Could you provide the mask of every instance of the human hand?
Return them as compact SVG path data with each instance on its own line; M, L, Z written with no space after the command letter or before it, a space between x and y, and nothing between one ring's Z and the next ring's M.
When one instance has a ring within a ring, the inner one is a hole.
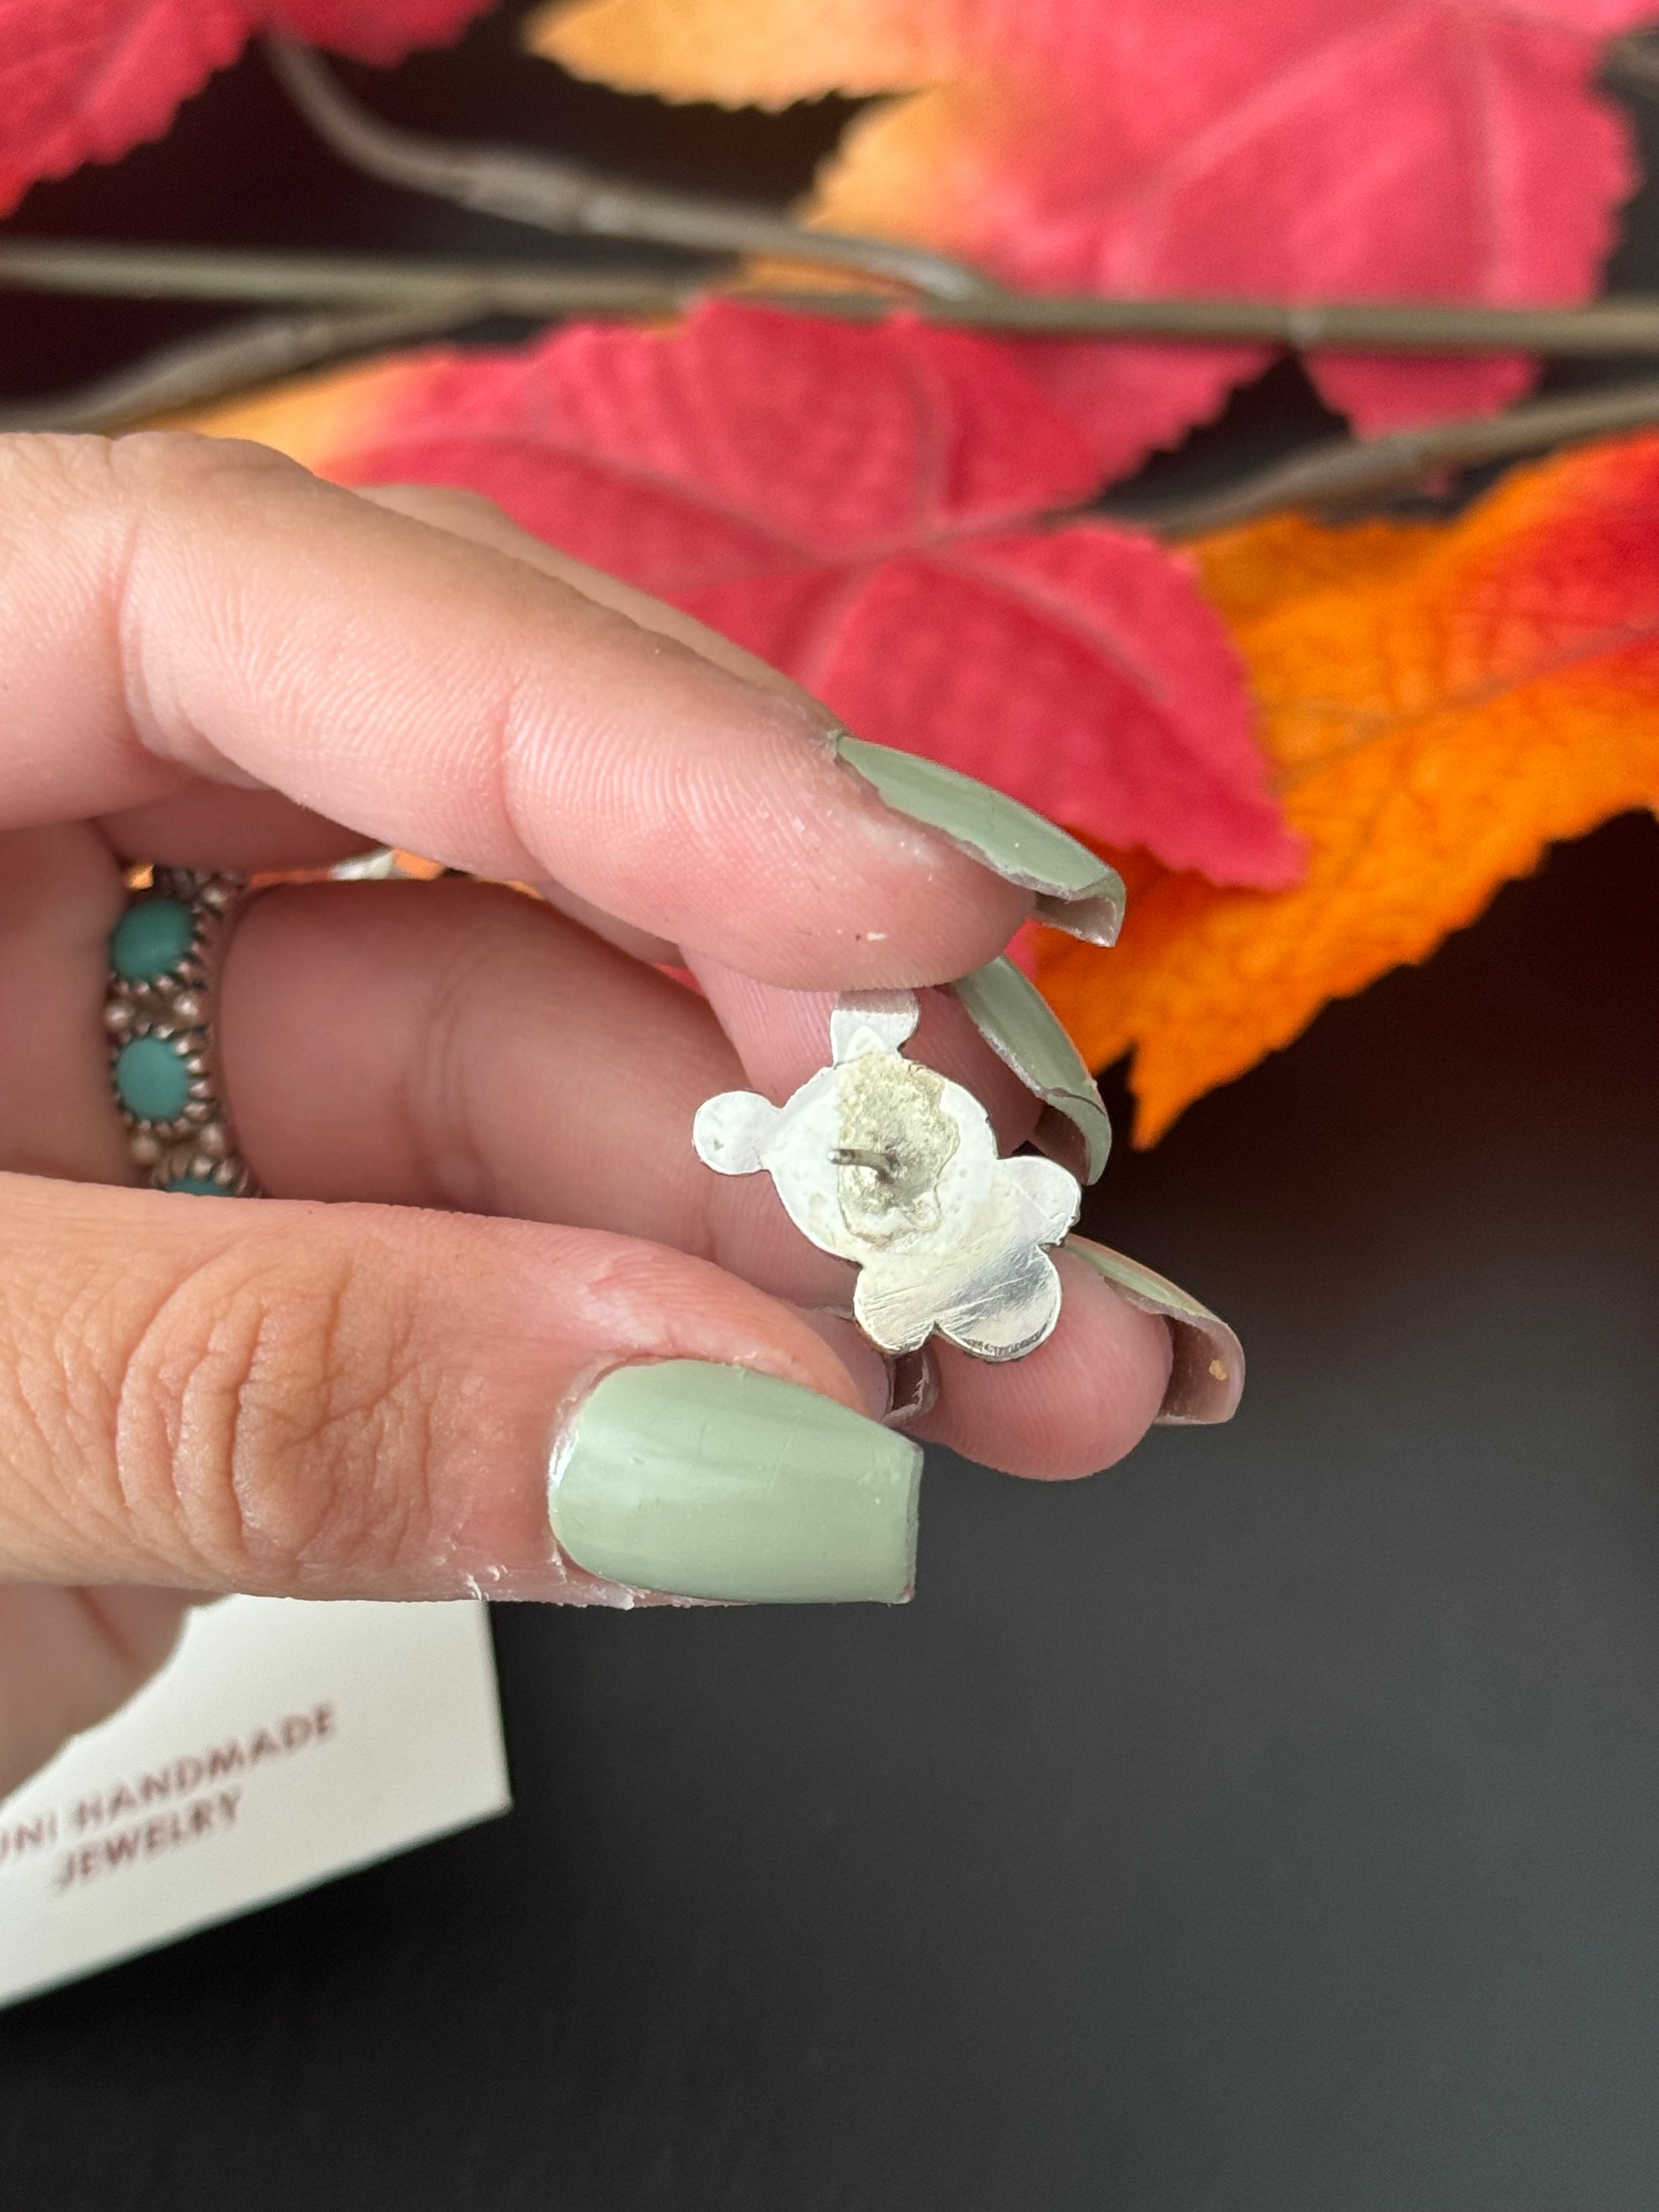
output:
M898 1596L906 1584L915 1447L888 1426L889 1368L845 1320L851 1271L795 1234L765 1180L709 1175L689 1141L701 1101L741 1083L781 1098L823 1060L834 992L937 983L991 960L1031 906L1031 894L887 804L837 761L827 712L699 626L520 535L495 510L459 495L344 492L250 446L152 434L123 441L0 439L0 1775L2 1790L115 1705L166 1655L188 1596L238 1589L309 1597L501 1596L629 1603L633 1588L713 1596ZM282 884L250 902L232 936L215 995L226 1091L266 1200L204 1202L140 1188L111 1100L100 1016L108 942L130 861L268 871L319 869L379 842L422 851L493 882ZM939 1350L937 1402L912 1430L1019 1475L1069 1478L1110 1464L1158 1413L1221 1419L1237 1394L1237 1346L1207 1316L1184 1337L1179 1294L1131 1271L1121 1297L1085 1255L1063 1251L1061 1322L1042 1349L1006 1367ZM984 1098L1006 1150L1030 1135L1037 1106L948 996L927 994L915 1054ZM550 1535L550 1465L562 1476L561 1550ZM706 998L658 972L684 961ZM1225 1353L1194 1381L1193 1345Z

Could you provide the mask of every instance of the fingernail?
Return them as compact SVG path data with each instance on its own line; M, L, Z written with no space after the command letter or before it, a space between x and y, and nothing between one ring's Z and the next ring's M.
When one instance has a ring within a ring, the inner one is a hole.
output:
M1073 1236L1066 1239L1065 1249L1085 1261L1131 1304L1170 1323L1174 1354L1169 1385L1157 1420L1163 1425L1212 1425L1230 1420L1239 1401L1244 1382L1244 1359L1240 1340L1230 1327L1183 1290L1147 1267L1091 1240Z
M550 1515L559 1547L588 1573L636 1589L735 1602L903 1601L914 1582L921 1449L911 1441L812 1391L737 1366L683 1360L623 1366L605 1376L577 1409L556 1447L550 1468Z
M1005 879L1036 893L1035 911L1043 921L1070 934L1104 946L1115 943L1122 922L1125 896L1121 878L1087 848L1036 812L990 787L921 757L859 740L842 730L831 733L838 758L871 786L888 805L939 833Z
M1035 1137L1039 1146L1087 1183L1096 1182L1105 1167L1112 1140L1109 1115L1090 1070L1060 1021L1036 987L1008 957L1002 956L951 985L986 1042L1046 1107Z

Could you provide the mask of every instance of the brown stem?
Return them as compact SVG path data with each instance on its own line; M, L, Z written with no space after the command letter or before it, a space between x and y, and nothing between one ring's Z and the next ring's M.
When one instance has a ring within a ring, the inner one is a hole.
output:
M774 256L857 270L913 286L924 294L966 298L989 288L975 271L945 257L901 245L807 230L764 208L651 189L538 154L418 136L389 125L355 102L311 48L270 36L264 42L270 64L296 106L340 158L369 174L483 212L554 232L640 240L707 252Z
M1659 354L1659 299L1635 296L1602 300L1578 308L1528 309L1397 302L1288 303L1258 301L1111 298L997 293L958 301L912 299L900 303L891 293L744 288L732 296L785 311L858 322L878 321L899 307L931 322L1032 335L1204 343L1251 343L1407 353L1523 351L1566 359ZM534 319L653 317L673 313L720 288L707 276L587 268L531 261L454 259L61 241L0 236L0 288L114 295L364 306L402 302L441 307L446 297L463 296L483 311Z
M1602 299L1579 307L1536 308L1396 301L1285 302L1255 300L1177 298L1130 299L1006 293L993 299L906 303L906 310L928 320L1042 336L1206 343L1250 343L1301 349L1437 355L1516 352L1589 358L1659 353L1659 299L1639 295ZM775 296L771 303L803 312L866 316L870 306L859 295L802 294Z
M0 289L227 301L442 309L448 301L466 302L480 312L548 320L570 314L647 317L674 313L706 289L702 280L519 261L445 260L300 252L47 240L0 235Z
M1168 538L1188 538L1218 531L1284 509L1352 507L1423 484L1443 474L1659 423L1659 381L1650 380L1526 403L1493 417L1457 421L1370 440L1335 440L1319 445L1212 494L1123 519Z
M349 356L447 331L478 317L477 306L454 300L440 307L428 301L352 312L259 318L173 345L94 383L64 394L0 407L0 431L101 432L115 430Z
M173 345L86 388L0 410L0 429L107 430L356 354L447 332L493 313L637 315L669 313L686 306L704 289L695 282L498 264L0 240L0 288L213 299L310 300L322 304L310 313L262 318ZM1355 505L1419 485L1439 474L1659 422L1659 382L1643 381L1527 403L1494 417L1458 421L1373 440L1332 440L1212 495L1126 519L1169 538L1194 536L1285 507ZM967 311L934 301L919 310L937 319L965 321L1012 307L1193 308L1204 303L1018 301L1008 295ZM862 319L891 313L891 299L875 295L744 294L810 313L857 311ZM1626 344L1638 316L1659 327L1659 302L1610 303L1529 320L1590 324L1619 311ZM1325 316L1444 315L1446 310L1363 308L1321 310ZM1510 318L1510 311L1466 310L1469 319ZM1260 311L1300 318L1311 311L1278 308Z

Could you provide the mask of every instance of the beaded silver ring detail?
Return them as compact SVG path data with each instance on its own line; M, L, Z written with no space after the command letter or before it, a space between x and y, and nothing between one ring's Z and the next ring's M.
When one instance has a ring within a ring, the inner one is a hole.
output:
M236 1145L222 1090L213 1038L210 999L231 915L246 890L246 878L230 872L159 868L138 872L131 901L112 934L105 1016L114 1101L129 1130L131 1154L156 1188L198 1194L248 1196L259 1194L257 1182Z

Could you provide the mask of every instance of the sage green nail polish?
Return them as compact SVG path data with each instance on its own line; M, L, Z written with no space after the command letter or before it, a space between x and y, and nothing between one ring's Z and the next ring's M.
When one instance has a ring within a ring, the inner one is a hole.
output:
M1126 893L1120 876L1085 846L1040 815L992 787L926 758L855 738L843 731L832 738L838 757L874 788L886 805L937 831L1006 880L1036 893L1036 913L1052 926L1090 942L1109 945L1115 941L1122 920Z
M553 1455L549 1514L560 1549L586 1571L630 1588L689 1597L753 1602L902 1601L914 1580L921 1451L916 1444L820 1395L744 1368L679 1359L620 1368L604 1378L578 1408Z
M1228 1420L1237 1407L1244 1382L1244 1357L1238 1336L1224 1321L1184 1291L1149 1267L1090 1239L1071 1236L1064 1247L1087 1262L1130 1304L1169 1322L1175 1352L1170 1381L1158 1420L1164 1425L1211 1425Z
M1037 989L1011 959L1002 956L951 985L987 1043L1048 1109L1036 1133L1037 1144L1086 1182L1097 1181L1106 1165L1112 1137L1108 1113L1089 1069L1065 1029Z

